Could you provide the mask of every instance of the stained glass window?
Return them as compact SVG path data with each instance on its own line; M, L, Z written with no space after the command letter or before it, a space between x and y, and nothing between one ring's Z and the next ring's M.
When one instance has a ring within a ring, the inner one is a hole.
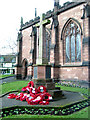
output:
M75 36L72 35L71 38L71 62L75 62Z
M65 61L66 63L79 62L81 61L81 39L80 30L77 24L71 21L72 22L68 22L70 23L66 26L64 34L65 34Z
M76 57L77 61L81 61L81 43L80 34L77 34L76 39Z
M70 40L68 35L66 38L66 62L69 62L70 60L70 48L69 50L70 46Z

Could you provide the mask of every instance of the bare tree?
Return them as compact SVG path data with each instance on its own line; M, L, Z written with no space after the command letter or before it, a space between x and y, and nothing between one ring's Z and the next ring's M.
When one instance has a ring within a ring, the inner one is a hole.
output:
M17 41L13 40L11 40L11 37L9 40L6 40L7 45L6 43L1 49L3 50L0 52L4 51L7 55L7 53L10 54L15 54L17 51Z
M17 45L17 41L14 41L13 39L12 43L10 38L10 41L6 41L8 42L8 46L7 46L11 51L13 55L16 51Z

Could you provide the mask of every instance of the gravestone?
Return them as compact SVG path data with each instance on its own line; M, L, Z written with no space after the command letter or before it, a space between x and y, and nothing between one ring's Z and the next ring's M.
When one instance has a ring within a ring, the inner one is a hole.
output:
M36 63L37 64L33 65L33 70L34 68L33 73L33 81L36 88L37 88L42 85L45 86L48 91L53 97L53 98L56 97L54 98L59 97L61 97L62 93L62 91L60 90L55 90L55 83L52 81L51 76L51 67L52 66L48 65L48 60L46 56L46 39L45 37L46 33L45 26L48 24L50 24L50 20L48 20L44 19L44 14L42 14L40 18L40 23L36 24L37 30L37 56Z

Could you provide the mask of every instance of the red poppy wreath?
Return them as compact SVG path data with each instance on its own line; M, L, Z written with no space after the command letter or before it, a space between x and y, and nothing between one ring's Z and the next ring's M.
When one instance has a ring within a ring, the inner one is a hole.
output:
M33 81L30 81L27 86L22 88L23 93L25 91L29 91L29 93L32 87L33 89L34 85Z
M36 104L44 105L48 105L50 100L52 100L52 96L48 93L46 91L46 87L42 85L37 88L38 89L34 88L34 84L33 81L30 81L27 86L22 88L22 92L16 95L17 94L13 94L13 93L8 95L8 98L11 99L15 98L16 100L25 101L26 100L29 105L38 105ZM28 90L28 94L27 92ZM27 93L24 93L25 92Z
M37 90L38 90L39 93L43 93L46 92L46 87L42 85L40 86L39 86Z
M33 89L34 85L33 81L30 81L27 86L32 87Z
M10 99L12 99L16 97L16 94L12 94L14 93L8 95L9 100Z

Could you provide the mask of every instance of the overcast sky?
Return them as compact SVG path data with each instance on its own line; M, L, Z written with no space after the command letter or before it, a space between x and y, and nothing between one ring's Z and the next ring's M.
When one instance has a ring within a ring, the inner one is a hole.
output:
M17 37L17 34L19 30L20 26L20 21L21 17L23 17L24 23L32 19L34 19L35 15L35 8L37 8L37 16L38 16L42 13L44 13L48 11L48 10L52 10L54 6L54 0L0 0L0 49L0 54L5 54L10 53L10 50L8 48L4 49L1 49L2 47L7 46L9 42L12 46L13 45L13 41L16 41ZM60 3L61 5L67 1L73 1L71 0L60 0Z

